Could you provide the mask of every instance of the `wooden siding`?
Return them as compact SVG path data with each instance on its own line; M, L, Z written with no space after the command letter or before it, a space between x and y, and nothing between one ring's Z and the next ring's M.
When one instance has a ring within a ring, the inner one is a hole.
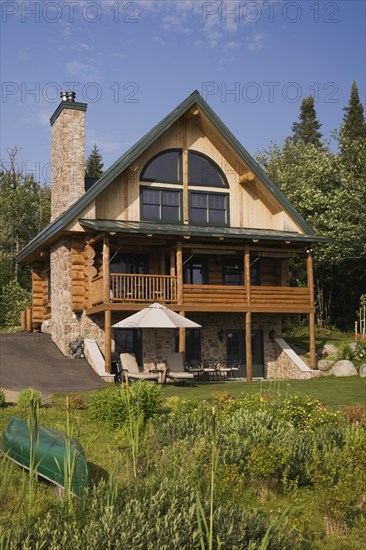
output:
M36 324L41 323L50 318L50 305L48 299L48 271L44 268L33 268L32 275L32 322Z
M236 153L230 150L222 136L209 124L203 120L202 116L198 115L189 119L181 118L158 139L122 174L96 199L95 208L89 207L84 217L91 217L126 220L140 220L140 174L147 161L162 150L173 148L183 148L186 144L187 148L199 151L211 158L222 168L228 180L229 189L221 189L204 186L189 186L190 190L216 191L230 194L230 226L237 227L259 228L302 232L300 228L290 216L286 213L266 187L257 178L252 182L240 184L239 179L241 175L249 169ZM142 182L147 186L179 189L183 190L183 184L174 185L156 182L152 183ZM183 204L183 212L187 212L188 204Z

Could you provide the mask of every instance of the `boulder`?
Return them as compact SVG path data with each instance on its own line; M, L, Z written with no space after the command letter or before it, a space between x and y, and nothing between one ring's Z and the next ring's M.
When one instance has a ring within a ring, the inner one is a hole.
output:
M334 365L335 361L331 360L321 360L319 361L317 366L320 371L329 371L332 367Z
M359 371L359 375L362 377L366 377L366 365L365 363L361 365Z
M354 376L358 374L356 369L354 365L351 361L347 360L340 360L335 363L330 371L332 375L339 377L346 376Z
M330 343L328 343L324 345L322 349L321 355L326 357L330 355L337 355L339 350L338 346L335 346L337 345Z

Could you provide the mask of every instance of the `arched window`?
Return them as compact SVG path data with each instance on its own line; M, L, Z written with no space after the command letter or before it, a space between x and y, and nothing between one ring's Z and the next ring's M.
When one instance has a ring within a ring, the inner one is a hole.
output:
M181 149L169 149L159 153L150 159L145 165L141 173L140 179L144 181L164 183L182 183Z
M219 187L229 187L225 174L222 170L213 160L202 153L190 150L189 153L189 185L197 185Z

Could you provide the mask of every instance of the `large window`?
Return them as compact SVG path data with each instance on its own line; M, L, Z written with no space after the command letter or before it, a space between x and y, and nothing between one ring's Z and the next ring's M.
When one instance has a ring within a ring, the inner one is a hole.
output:
M223 171L221 169L212 159L201 153L194 151L189 151L189 185L196 185L220 187L228 187L228 183Z
M193 192L190 192L190 222L200 224L225 225L228 225L228 195L215 193Z
M148 188L143 187L141 190L141 219L146 220L173 222L181 222L181 192L164 189Z
M161 152L148 161L148 162L142 170L140 179L143 181L157 182L162 183L182 183L181 150L182 149L170 149Z

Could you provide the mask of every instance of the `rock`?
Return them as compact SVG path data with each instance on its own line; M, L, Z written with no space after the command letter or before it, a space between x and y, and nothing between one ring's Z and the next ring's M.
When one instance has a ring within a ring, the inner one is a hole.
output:
M352 362L348 360L340 360L335 363L330 371L332 375L339 377L346 376L354 376L358 374L356 369Z
M326 376L331 376L332 374L332 372L330 371L319 371L321 376L323 377Z
M366 365L365 363L361 365L359 371L359 375L362 377L366 377Z
M318 362L318 369L321 371L329 371L332 367L334 365L335 361L331 360L321 360L319 361Z
M349 348L354 352L358 351L357 350L357 344L356 342L352 342L348 344Z
M326 357L330 355L337 355L339 350L337 346L334 344L328 343L324 345L322 349L321 355Z

